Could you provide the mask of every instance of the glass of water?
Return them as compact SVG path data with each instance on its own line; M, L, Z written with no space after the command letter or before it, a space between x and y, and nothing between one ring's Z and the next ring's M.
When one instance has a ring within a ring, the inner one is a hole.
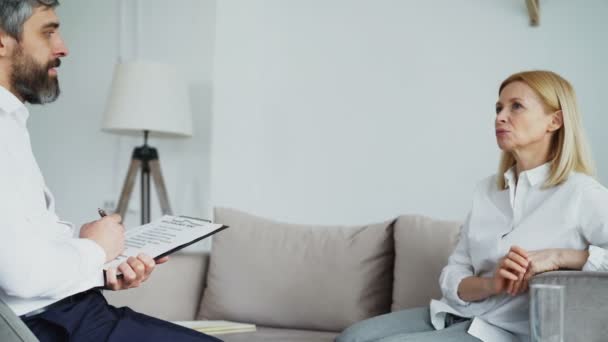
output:
M534 284L530 286L530 312L531 340L534 342L564 342L564 315L565 287L561 285Z

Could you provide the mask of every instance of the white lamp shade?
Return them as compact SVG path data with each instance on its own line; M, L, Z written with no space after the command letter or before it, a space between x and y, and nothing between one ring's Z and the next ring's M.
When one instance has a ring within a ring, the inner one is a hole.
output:
M179 76L176 69L166 64L143 62L118 63L115 69L110 93L103 119L102 128L107 131L118 133L151 131L150 132L173 136L192 136L192 118L186 83Z

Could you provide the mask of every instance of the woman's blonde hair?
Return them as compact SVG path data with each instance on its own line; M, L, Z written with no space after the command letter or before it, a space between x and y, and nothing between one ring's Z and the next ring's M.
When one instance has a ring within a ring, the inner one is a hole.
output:
M554 72L540 71L527 71L514 74L503 81L499 89L499 95L508 84L519 81L525 83L537 93L551 112L562 111L562 127L553 135L550 158L550 175L544 186L546 188L560 184L566 180L571 172L575 171L589 175L594 177L595 171L582 124L581 116L577 104L575 91L569 82ZM503 151L499 165L497 181L499 189L505 189L507 185L502 175L510 168L515 165L516 161L511 153Z

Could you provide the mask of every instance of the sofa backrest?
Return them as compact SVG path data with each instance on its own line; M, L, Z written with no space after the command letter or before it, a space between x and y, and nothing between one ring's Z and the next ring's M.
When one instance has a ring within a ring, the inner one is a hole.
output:
M405 215L399 217L394 225L395 257L392 311L428 305L431 299L437 299L441 297L439 285L439 276L457 242L459 232L460 222L438 220L418 215Z
M431 298L441 298L438 280L441 271L456 244L460 226L459 222L437 220L417 215L405 215L382 223L349 227L289 224L262 218L232 209L215 208L215 221L229 225L229 229L214 236L205 290L197 319L222 319L254 323L267 326L338 331L359 320L390 311L429 305Z

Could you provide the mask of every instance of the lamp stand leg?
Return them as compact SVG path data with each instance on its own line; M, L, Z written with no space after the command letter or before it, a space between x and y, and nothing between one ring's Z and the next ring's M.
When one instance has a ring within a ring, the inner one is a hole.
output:
M144 159L141 164L142 165L141 180L141 223L142 225L150 222L151 213L150 204L150 174L149 161Z
M134 187L137 172L141 169L141 225L149 223L151 219L150 188L150 177L153 178L157 192L161 209L163 215L171 215L172 211L170 205L158 158L158 153L156 149L147 145L147 135L143 146L135 148L123 187L117 208L115 212L120 214L124 221L128 207L128 203Z
M170 206L167 192L162 174L159 159L150 160L149 164L150 170L153 178L159 201L161 207L161 211L163 215L172 215L172 211Z
M115 212L119 214L124 221L128 206L129 200L135 184L136 175L141 165L141 161L137 159L132 158L122 189L117 208Z

